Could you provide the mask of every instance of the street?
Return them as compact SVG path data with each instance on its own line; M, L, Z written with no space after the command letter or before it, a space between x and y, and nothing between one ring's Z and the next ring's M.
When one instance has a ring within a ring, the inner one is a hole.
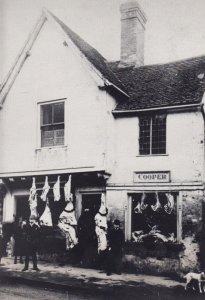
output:
M141 285L136 289L129 289L125 287L127 286L119 287L109 292L102 290L75 290L76 289L68 290L58 290L50 288L47 288L42 285L41 287L37 286L25 285L24 283L18 282L11 280L7 280L2 278L0 281L0 300L22 300L29 299L40 300L38 299L47 300L55 300L57 299L62 300L66 299L73 300L92 300L96 299L98 300L105 299L109 300L114 299L129 299L152 300L158 300L162 299L171 300L176 298L189 300L194 299L203 299L204 295L195 294L187 293L182 289L174 289L176 290L155 286L157 287L152 287L148 285Z
M0 282L0 299L3 300L26 300L30 299L37 300L41 299L44 300L55 300L57 299L62 300L66 299L67 300L73 300L80 299L85 300L89 299L92 300L96 299L96 296L94 295L84 295L84 293L80 293L76 292L75 293L68 291L61 291L53 290L41 287L36 287L28 286L23 284L12 282L7 282L4 280ZM97 299L102 299L103 299L103 295L98 297Z

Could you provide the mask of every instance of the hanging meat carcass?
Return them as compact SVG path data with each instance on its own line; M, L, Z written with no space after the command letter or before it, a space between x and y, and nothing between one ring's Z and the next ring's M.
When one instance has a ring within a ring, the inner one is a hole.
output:
M151 205L151 207L153 211L157 211L161 208L161 204L159 200L159 196L157 191L155 194L156 202L156 204L155 205Z
M71 200L70 198L72 194L71 193L71 179L72 179L71 175L69 175L68 180L65 185L64 188L65 201L68 202Z
M47 199L46 204L44 211L39 220L41 225L44 226L49 226L49 227L53 226L52 222L52 218L50 209L48 200Z
M167 200L167 204L164 205L165 212L169 214L171 214L173 210L174 206L174 196L170 193L165 193Z
M45 181L45 182L41 196L41 198L45 203L47 199L47 195L50 189L50 187L48 183L48 176L46 176Z
M66 238L66 249L68 250L73 248L78 242L78 240L76 234L76 229L77 221L75 215L75 210L72 201L69 201L65 208L59 217L58 226ZM71 194L69 198L72 199L72 195Z
M147 208L148 204L144 204L146 203L144 202L146 197L146 195L147 194L143 193L141 199L141 205L140 206L141 210L145 210Z
M140 214L138 213L142 214L141 205L141 203L140 200L134 209L134 211L136 214Z
M37 191L35 181L35 177L33 177L32 182L32 186L30 190L29 200L29 204L31 213L31 215L36 217L36 218L38 217L37 206Z
M58 176L57 180L53 187L54 201L59 201L60 199L60 176Z
M98 253L99 253L106 250L108 245L107 238L107 218L108 210L106 207L105 196L106 195L102 194L101 199L101 204L100 208L98 212L95 216L95 225L96 223L95 231L97 236L98 242Z

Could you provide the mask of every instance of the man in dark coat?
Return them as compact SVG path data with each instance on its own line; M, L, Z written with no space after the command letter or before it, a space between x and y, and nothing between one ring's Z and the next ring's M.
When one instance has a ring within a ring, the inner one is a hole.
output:
M123 232L120 228L120 222L119 220L115 220L113 226L113 228L108 231L108 243L107 264L107 275L111 275L112 272L115 272L117 274L121 274L122 262L123 249L124 241L124 236Z
M4 223L6 224L1 225L0 232L0 261L1 263L1 258L4 256L6 256L7 245L10 240L10 239L12 235L13 229L13 224L8 223Z
M39 242L40 234L40 227L37 221L35 216L31 216L29 222L23 223L22 228L23 226L22 239L23 244L24 242L25 258L25 266L23 270L21 271L25 271L28 270L29 264L29 256L32 256L33 266L33 270L39 271L38 267L37 266L37 255L36 255Z
M78 230L78 239L79 245L78 243L79 254L79 258L81 262L85 265L88 265L93 264L97 255L97 240L95 230L95 224L94 217L91 213L89 208L85 208L84 212L83 212L79 218L78 223L77 232Z
M20 263L23 263L22 252L22 247L23 249L24 245L22 245L22 218L19 218L19 219L15 221L14 226L14 235L13 235L15 243L14 246L14 264L17 264L17 259L19 256L20 260Z
M1 264L1 259L4 254L5 250L5 243L3 235L2 225L0 223L0 262Z

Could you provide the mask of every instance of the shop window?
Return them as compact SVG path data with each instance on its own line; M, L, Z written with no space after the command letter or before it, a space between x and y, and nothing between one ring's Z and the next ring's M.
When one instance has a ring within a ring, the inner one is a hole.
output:
M132 195L131 200L131 239L133 242L153 244L159 242L169 242L173 243L177 241L177 193L155 192L157 193L137 193Z
M64 102L56 102L58 103L53 103L49 104L41 105L41 147L46 147L64 145L64 114Z
M146 116L140 117L139 122L139 151L140 155L161 154L165 154L166 152L166 115L156 115L152 116Z

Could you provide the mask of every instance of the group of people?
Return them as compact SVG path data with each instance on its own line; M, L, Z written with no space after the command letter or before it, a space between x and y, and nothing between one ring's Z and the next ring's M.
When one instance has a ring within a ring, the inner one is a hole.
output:
M105 269L107 275L111 275L112 272L119 274L121 274L122 261L124 241L124 235L122 230L120 227L120 221L116 220L107 228L106 223L105 225L102 218L101 224L98 219L99 218L94 217L88 208L86 208L80 217L78 221L78 239L79 259L84 265L88 264L92 261L94 265Z
M77 254L78 261L85 266L90 266L92 261L95 266L106 269L105 270L108 276L113 272L120 274L121 272L122 259L124 239L124 234L120 227L120 220L115 220L112 225L105 228L105 224L98 221L97 226L95 216L93 216L88 208L86 208L79 218L77 225L78 244L74 247ZM41 227L37 218L32 214L27 222L20 219L14 223L13 237L15 242L14 251L14 263L17 263L17 258L19 257L21 263L25 263L22 271L28 270L29 266L29 258L32 257L33 266L33 270L39 271L37 264L37 252L39 245L41 233ZM0 259L4 255L6 246L9 240L5 234L1 235Z
M9 234L6 230L1 233L0 257L0 261L5 254L7 245L10 240L12 234L13 235L14 241L14 252L13 250L14 258L14 263L17 264L17 258L19 257L21 263L25 263L24 267L22 271L28 270L29 264L29 258L32 257L33 266L33 270L39 271L37 264L37 251L40 239L40 227L36 217L32 215L28 221L20 219L13 224L13 228ZM23 260L24 257L24 262Z

